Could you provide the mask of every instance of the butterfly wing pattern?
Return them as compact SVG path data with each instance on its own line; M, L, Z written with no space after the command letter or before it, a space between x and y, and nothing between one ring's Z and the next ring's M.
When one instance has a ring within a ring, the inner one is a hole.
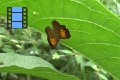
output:
M53 29L49 28L51 27L46 27L45 31L47 35L47 39L49 44L51 47L51 49L55 49L60 39L69 39L71 36L68 29L64 26L66 25L61 25L55 20L53 20L52 23Z
M49 27L46 27L45 31L48 37L47 38L48 41L50 46L51 46L51 49L54 49L56 47L59 40L59 36L53 31L54 30Z
M71 36L68 29L64 26L66 25L61 25L55 20L52 21L53 29L58 32L60 40L61 39L69 39Z

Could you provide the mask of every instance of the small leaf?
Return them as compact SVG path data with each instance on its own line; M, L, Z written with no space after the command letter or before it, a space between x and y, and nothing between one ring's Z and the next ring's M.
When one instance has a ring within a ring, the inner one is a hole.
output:
M99 77L103 80L108 80L105 75L101 74L99 74Z
M73 55L75 54L71 51L69 50L57 50L59 51L66 54Z

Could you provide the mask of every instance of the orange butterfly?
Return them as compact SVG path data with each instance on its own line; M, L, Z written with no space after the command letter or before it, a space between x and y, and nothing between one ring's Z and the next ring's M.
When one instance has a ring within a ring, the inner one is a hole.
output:
M58 42L59 42L60 39L67 39L71 37L71 36L68 29L64 26L66 25L61 25L55 20L52 21L53 29L49 28L51 27L46 27L45 31L47 35L47 39L49 43L49 44L51 47L51 49L55 49L55 47L56 47Z

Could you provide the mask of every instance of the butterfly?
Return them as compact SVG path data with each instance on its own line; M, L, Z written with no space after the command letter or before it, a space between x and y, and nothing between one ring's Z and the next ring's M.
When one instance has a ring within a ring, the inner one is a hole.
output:
M52 27L54 28L50 28L49 26L45 28L45 31L47 35L47 39L49 44L51 47L51 49L55 49L60 39L69 39L71 36L69 30L64 26L66 25L62 25L60 24L55 20L52 21Z

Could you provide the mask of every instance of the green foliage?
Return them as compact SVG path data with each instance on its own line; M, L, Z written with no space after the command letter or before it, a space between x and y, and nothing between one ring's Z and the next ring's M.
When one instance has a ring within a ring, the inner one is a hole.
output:
M69 29L71 34L71 38L70 39L61 41L62 43L63 44L76 51L76 53L71 55L76 55L79 57L76 57L77 63L74 60L71 64L72 60L67 56L69 58L60 59L62 60L66 59L67 64L65 68L65 70L61 68L61 72L63 71L67 73L78 73L78 68L75 67L73 68L77 64L81 64L80 66L81 71L84 75L79 74L79 78L86 80L85 67L88 64L84 65L85 61L81 56L81 55L85 56L95 63L100 67L101 67L110 74L116 78L114 79L120 79L120 66L119 62L120 54L120 46L119 48L120 42L120 19L115 15L108 10L99 2L95 0L47 0L43 1L39 0L12 0L10 1L6 0L2 0L0 3L0 13L2 16L6 16L6 7L9 6L24 6L28 7L29 11L29 27L33 27L35 29L39 30L42 34L42 35L46 37L44 33L45 33L44 30L46 26L51 26L51 22L54 18L55 19L62 24L66 25L68 29ZM44 65L46 67L40 66L43 65L36 62L32 64L32 60L34 59L39 61L39 59L36 57L24 56L16 54L14 54L15 55L21 58L15 58L15 60L13 54L12 54L9 54L14 52L13 48L14 48L16 52L15 53L23 54L27 55L32 51L36 53L42 52L43 50L47 53L47 50L50 50L52 54L53 52L49 48L45 50L46 42L46 38L42 38L45 40L40 40L39 37L36 37L30 33L24 30L16 30L10 31L11 36L7 36L4 32L8 33L2 27L0 33L2 33L0 41L0 51L5 53L4 54L0 54L1 59L0 59L3 63L3 65L0 65L0 71L5 72L3 71L10 72L29 74L51 80L65 79L68 80L80 80L76 77L67 75L59 72L49 66L47 66L48 62ZM97 70L100 68L94 67L92 64L94 63L89 63L89 66L90 66L96 71L91 71L88 80L99 79L99 77L104 80L107 80L103 73L105 71L101 71ZM30 66L23 67L26 66L20 63L24 63L24 60L28 58L31 62L28 61L24 64L34 66L31 68L29 68ZM42 47L39 47L38 42L39 43L40 43L43 42ZM65 50L65 54L71 53ZM41 57L46 56L47 54L44 55L38 55ZM94 75L97 75L97 77L90 77ZM64 64L60 63L64 61L61 61L59 64L64 65ZM43 71L46 75L41 74ZM40 61L44 63L44 59ZM72 64L72 68L68 67ZM38 46L41 51L38 51ZM55 60L51 61L47 60L53 63L54 61ZM14 33L18 33L15 36ZM2 43L4 41L5 45ZM11 44L15 44L11 46L10 47ZM67 55L63 56L61 57L67 57L65 56ZM14 60L12 60L12 59L12 55ZM7 58L7 57L11 57L11 58ZM98 73L95 72L98 71ZM24 35L22 36L19 35ZM32 46L34 45L35 47ZM10 64L7 63L12 63Z

